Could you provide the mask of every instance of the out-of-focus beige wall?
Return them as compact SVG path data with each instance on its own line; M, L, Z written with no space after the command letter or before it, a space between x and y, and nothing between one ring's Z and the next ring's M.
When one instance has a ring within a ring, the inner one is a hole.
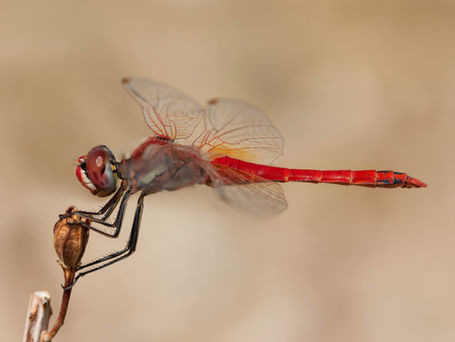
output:
M241 98L265 110L285 138L285 154L276 164L302 168L335 169L396 169L428 182L429 188L388 190L306 184L284 184L289 210L273 218L262 220L239 213L218 201L210 188L201 187L147 197L137 253L126 261L82 279L74 289L67 320L55 341L290 341L335 342L346 341L453 341L455 337L455 259L454 190L455 64L455 4L450 1L236 1L174 0L170 1L71 1L2 2L0 26L0 142L2 146L0 256L2 307L0 311L0 341L16 341L21 337L29 293L35 290L48 290L53 296L54 312L60 303L62 277L52 246L52 228L58 214L72 204L84 209L95 209L104 203L84 190L73 175L76 158L97 144L107 144L115 151L130 151L133 143L150 133L144 123L139 108L120 87L120 78L128 75L148 77L174 85L204 103L212 95ZM118 240L110 240L91 234L86 260L123 247L127 228Z

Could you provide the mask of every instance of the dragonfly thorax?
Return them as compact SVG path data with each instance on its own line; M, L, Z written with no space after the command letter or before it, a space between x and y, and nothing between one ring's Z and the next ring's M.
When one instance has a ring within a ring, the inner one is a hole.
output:
M79 164L76 169L76 174L78 179L83 186L90 190L92 194L102 197L112 194L117 189L117 163L113 154L107 146L103 145L99 145L90 150L87 155L79 157L78 160Z
M118 170L119 177L125 180L133 187L135 191L140 190L147 194L162 191L174 190L197 184L202 184L207 182L207 175L205 166L207 163L197 150L189 146L184 146L175 144L168 142L164 142L151 139L147 141L137 148L130 158L119 163Z

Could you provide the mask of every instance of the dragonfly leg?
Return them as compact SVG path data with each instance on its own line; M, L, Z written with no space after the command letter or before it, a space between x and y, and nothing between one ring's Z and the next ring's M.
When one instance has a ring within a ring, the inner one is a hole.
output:
M139 229L143 210L143 199L146 194L142 193L141 194L138 200L134 218L133 223L130 234L127 244L122 250L117 251L81 266L78 269L78 273L73 283L68 287L64 289L66 290L72 287L80 277L98 270L113 264L133 254L136 249L137 242L139 233ZM79 273L79 271L89 267L93 267L85 271Z
M69 217L74 214L85 217L91 218L95 216L99 216L104 214L104 216L100 219L104 221L109 218L112 213L117 206L125 191L127 187L126 185L126 181L122 181L122 182L119 188L116 192L106 204L98 211L76 211L70 214L62 214L59 218Z
M90 225L80 222L72 224L77 225L81 225L86 228L94 231L98 233L107 237L114 238L118 237L120 232L123 221L124 215L127 205L130 196L133 188L129 188L124 192L117 215L113 223L106 222L105 220L96 218L78 211L72 213L72 215L78 215L78 216L90 219L93 223L97 223L106 227L110 229L115 229L111 232L107 232L95 226ZM120 200L116 200L117 204Z

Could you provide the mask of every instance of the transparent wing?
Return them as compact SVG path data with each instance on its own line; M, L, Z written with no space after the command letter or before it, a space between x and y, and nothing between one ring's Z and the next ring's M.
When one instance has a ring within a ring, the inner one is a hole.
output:
M124 78L122 83L126 90L141 105L145 120L156 136L166 137L178 143L198 146L207 153L208 158L212 160L225 155L251 162L264 163L269 163L282 154L283 141L281 135L262 111L240 100L228 99L213 99L209 101L204 110L198 102L172 87L151 80L135 78ZM222 199L234 207L260 215L269 215L282 211L288 206L280 185L266 180L254 175L246 174L234 169L224 169L214 166L207 160L206 168L211 176L212 184Z
M212 177L213 182L212 184L221 199L235 208L261 216L267 216L279 213L287 208L287 204L282 187L279 183L268 181L257 176L246 174L236 170L218 168L214 165L216 175Z
M152 130L156 136L161 136L166 137L174 141L178 139L184 140L189 138L193 135L195 128L202 118L205 111L198 102L176 89L172 87L151 80L136 78L123 78L122 84L131 96L139 103L142 108L144 117L147 124Z
M251 162L268 164L274 160L282 154L283 144L283 140L279 132L261 110L240 100L219 98L208 101L206 106L205 129L199 136L194 143L209 154L210 159L212 160L225 155Z
M124 78L122 83L126 90L141 105L145 120L156 136L166 137L178 143L198 146L204 151L208 153L211 160L225 155L251 162L268 164L282 154L283 141L281 135L262 111L240 100L220 98L209 100L204 110L198 102L173 87L150 80L137 78Z

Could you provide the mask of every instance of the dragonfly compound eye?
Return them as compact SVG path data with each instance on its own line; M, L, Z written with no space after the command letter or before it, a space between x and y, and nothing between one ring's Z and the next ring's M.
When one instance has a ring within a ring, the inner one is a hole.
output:
M87 155L78 158L79 165L76 170L76 174L82 185L88 189L94 194L101 197L107 196L113 193L116 189L117 179L115 158L110 150L104 144L91 149Z

